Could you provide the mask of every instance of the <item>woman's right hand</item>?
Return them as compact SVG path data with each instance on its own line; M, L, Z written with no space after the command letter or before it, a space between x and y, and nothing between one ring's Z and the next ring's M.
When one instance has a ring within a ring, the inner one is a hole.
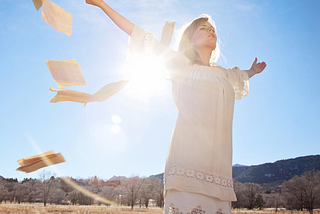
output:
M103 0L86 0L86 3L94 6L100 7L101 3L103 3Z

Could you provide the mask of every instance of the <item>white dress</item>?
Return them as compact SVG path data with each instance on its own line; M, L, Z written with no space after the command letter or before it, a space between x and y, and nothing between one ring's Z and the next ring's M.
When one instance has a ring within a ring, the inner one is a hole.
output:
M191 63L189 59L182 53L173 51L160 43L147 31L135 26L130 39L129 56L135 53L143 54L150 53L162 58L170 75L172 86L173 99L179 114L172 135L168 150L165 171L165 213L231 213L230 202L237 200L233 189L232 172L232 124L235 98L240 99L248 94L249 86L249 78L247 72L235 67L231 69L225 69L215 64L210 67Z

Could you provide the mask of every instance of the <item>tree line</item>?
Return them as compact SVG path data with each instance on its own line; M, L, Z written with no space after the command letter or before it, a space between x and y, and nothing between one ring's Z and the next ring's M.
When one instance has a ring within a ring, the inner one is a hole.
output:
M285 208L291 210L306 210L310 211L310 214L313 214L313 209L320 208L320 171L317 172L313 170L314 171L308 171L300 176L295 176L288 181L284 181L282 185L277 188L269 189L264 188L260 185L255 183L241 183L234 180L234 189L237 197L237 201L232 203L233 208L245 208L252 209L257 208L261 209L265 207L271 208L272 207L277 209L280 208Z
M39 179L25 178L20 182L16 179L0 179L0 203L43 203L45 207L47 203L61 205L61 204L76 205L84 205L101 204L110 205L109 203L103 202L95 199L87 195L81 191L68 184L64 178L56 177L47 171L43 171L40 175ZM148 208L151 202L153 206L163 207L164 203L163 192L164 187L162 182L159 178L155 177L142 178L137 176L133 176L128 178L118 179L117 178L110 181L105 181L96 176L86 179L82 179L68 178L77 184L95 194L120 205L131 206L132 209L135 205Z
M270 207L277 208L284 208L292 210L309 210L311 214L315 208L320 208L320 171L309 171L300 176L296 176L280 185L278 188L267 189L255 183L241 183L234 180L234 189L237 197L237 201L232 203L232 208L245 208L249 209ZM110 205L110 204L94 199L68 184L63 178L56 177L47 171L43 171L40 175L39 179L25 179L20 182L16 179L0 179L0 202L19 203L34 203L36 202L43 203L45 207L47 203L54 204L86 205L99 204L103 204ZM134 207L135 206L144 207L148 208L151 204L153 206L163 207L164 203L163 191L164 187L162 181L156 177L142 177L134 176L127 178L118 178L106 181L95 176L87 179L80 179L69 178L77 184L94 193L104 198L122 205Z

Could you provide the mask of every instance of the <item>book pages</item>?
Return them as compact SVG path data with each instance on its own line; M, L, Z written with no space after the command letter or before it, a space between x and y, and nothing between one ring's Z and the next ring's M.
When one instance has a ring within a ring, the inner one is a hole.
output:
M91 97L90 98L87 102L101 102L107 99L112 96L118 92L123 88L129 83L129 80L122 80L120 81L111 83L103 87Z
M42 15L42 19L58 31L64 33L69 36L71 36L72 30L72 14L71 14L67 12L57 5L48 0L45 0L43 3L42 8L43 6Z
M77 91L70 90L64 89L57 90L52 88L49 89L52 91L58 92L57 93L52 99L50 102L53 103L61 102L62 101L70 101L82 103L87 103L89 99L89 98L93 95Z
M56 60L58 61L53 60L49 60L46 63L53 77L59 88L67 86L72 86L85 85L87 84L84 78L81 70L80 65L77 64L75 59L71 60Z

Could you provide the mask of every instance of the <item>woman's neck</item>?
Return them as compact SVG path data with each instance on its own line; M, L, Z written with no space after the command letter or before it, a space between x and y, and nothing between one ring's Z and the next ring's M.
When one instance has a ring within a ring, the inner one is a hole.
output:
M210 66L210 61L212 50L200 50L202 51L197 51L196 62L202 63L201 64L206 66Z

